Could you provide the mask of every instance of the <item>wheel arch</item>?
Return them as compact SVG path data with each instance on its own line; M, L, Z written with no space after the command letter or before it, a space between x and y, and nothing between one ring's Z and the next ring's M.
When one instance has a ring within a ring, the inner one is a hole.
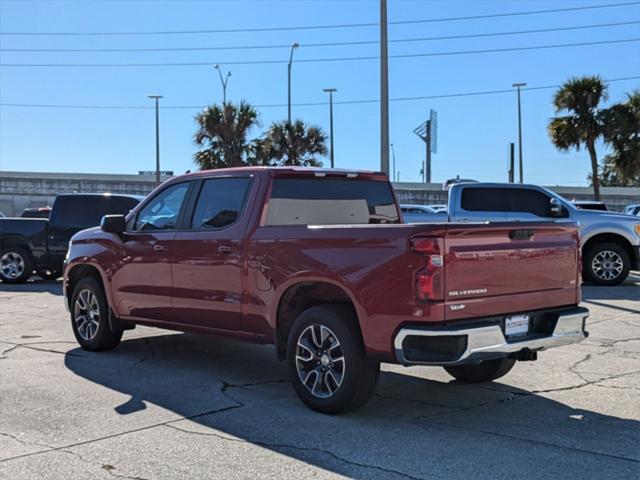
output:
M615 233L601 233L592 236L586 240L582 248L582 255L584 259L587 252L595 245L602 243L615 243L620 245L628 255L630 260L634 260L634 253L632 244L626 237Z
M329 304L337 304L351 306L359 329L362 334L359 309L351 293L344 286L325 279L306 279L298 279L298 280L284 288L276 303L277 307L274 313L275 323L275 344L279 360L284 360L286 353L286 346L289 332L296 318L304 311L313 306Z
M81 279L88 277L94 278L98 281L102 288L108 303L111 305L110 293L108 292L102 275L98 268L90 264L78 264L69 269L65 276L65 293L69 305L71 305L71 300L75 287Z
M33 254L32 247L26 239L19 237L11 236L7 236L9 237L4 237L0 239L0 249L11 248L11 247L18 248L22 248L28 251L32 256Z

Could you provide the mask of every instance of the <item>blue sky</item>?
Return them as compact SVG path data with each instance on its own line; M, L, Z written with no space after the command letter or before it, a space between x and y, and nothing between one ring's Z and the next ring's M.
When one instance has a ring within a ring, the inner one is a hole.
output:
M1 64L138 63L206 62L206 66L71 68L0 67L0 104L151 106L145 94L163 94L162 106L202 106L222 99L221 85L212 64L218 63L232 72L227 93L229 101L247 100L259 107L263 127L286 118L286 64L289 48L163 52L0 52ZM378 1L29 1L0 1L0 32L106 32L252 28L378 22ZM327 102L323 88L336 87L335 101L376 100L379 94L378 60L308 63L295 61L323 58L377 56L379 45L312 47L304 44L378 40L377 27L179 35L99 36L62 36L0 35L0 49L65 48L69 49L210 47L301 44L293 60L293 115L328 130L328 106L296 106L295 103ZM150 109L65 109L0 106L0 170L131 173L155 168L154 112ZM510 89L513 82L524 81L531 87L557 85L573 75L598 74L605 79L640 76L640 42L527 51L390 59L390 98L417 97ZM425 145L412 132L434 108L439 114L438 153L433 156L433 181L459 176L487 181L506 181L509 143L517 140L515 92L497 94L390 102L390 132L402 181L418 181ZM640 21L640 3L631 6L511 17L389 25L389 39L421 38ZM552 115L551 88L522 92L525 181L549 185L584 185L589 168L587 152L558 153L549 141L544 127ZM605 41L640 37L640 24L495 37L399 43L390 43L389 55L415 54ZM379 169L379 103L338 104L334 105L336 167ZM389 1L389 21L456 17L620 3L624 0L523 1ZM192 158L195 108L161 109L161 167L180 173L194 168ZM628 91L640 87L640 79L610 83L610 101L620 101ZM283 64L233 65L229 62L282 59Z

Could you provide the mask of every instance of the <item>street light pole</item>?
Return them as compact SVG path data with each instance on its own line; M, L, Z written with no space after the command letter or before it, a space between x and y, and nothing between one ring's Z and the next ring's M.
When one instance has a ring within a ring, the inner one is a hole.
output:
M388 50L387 27L387 0L380 0L380 116L380 141L381 171L389 175L389 103L388 80Z
M333 118L333 93L338 90L335 88L327 88L322 91L329 93L329 102L330 110L329 108L330 118L330 158L331 168L334 168L334 141Z
M291 126L291 70L292 66L293 54L294 50L299 47L299 43L293 43L291 47L289 60L288 65L288 125Z
M164 98L160 95L147 95L148 98L155 100L155 122L156 144L156 170L155 174L156 178L156 185L160 185L160 163L159 140L159 99Z
M218 72L222 86L223 92L223 105L226 104L226 91L228 80L231 75L231 71L227 71L227 75L223 78L219 64L217 64L213 66Z
M519 183L523 184L523 167L522 144L522 136L521 113L521 87L528 85L525 83L515 83L511 86L517 88L517 102L518 124L518 137L519 159Z

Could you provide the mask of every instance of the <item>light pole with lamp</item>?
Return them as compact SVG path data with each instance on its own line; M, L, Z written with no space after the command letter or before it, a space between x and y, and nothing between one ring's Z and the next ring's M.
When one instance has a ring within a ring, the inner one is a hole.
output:
M223 105L226 104L226 90L228 81L230 76L231 76L231 72L229 71L228 70L226 76L223 77L219 64L217 64L213 66L218 72L222 86L223 92Z
M299 43L293 43L291 46L289 62L288 63L288 125L291 126L291 70L292 66L293 54L294 50L299 47Z

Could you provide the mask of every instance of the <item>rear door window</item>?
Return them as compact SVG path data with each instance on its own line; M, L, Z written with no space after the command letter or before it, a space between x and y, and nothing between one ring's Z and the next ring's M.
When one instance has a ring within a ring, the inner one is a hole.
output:
M390 185L382 181L326 179L306 179L292 178L288 179L274 179L271 196L269 200L266 225L320 225L353 224L387 224L400 223L398 209Z
M463 210L473 212L504 212L508 209L505 200L505 193L506 189L489 187L483 188L468 187L463 188L461 202L461 206Z
M217 229L226 227L234 223L239 219L245 203L251 180L246 178L217 178L205 180L198 198L191 223L191 229Z

